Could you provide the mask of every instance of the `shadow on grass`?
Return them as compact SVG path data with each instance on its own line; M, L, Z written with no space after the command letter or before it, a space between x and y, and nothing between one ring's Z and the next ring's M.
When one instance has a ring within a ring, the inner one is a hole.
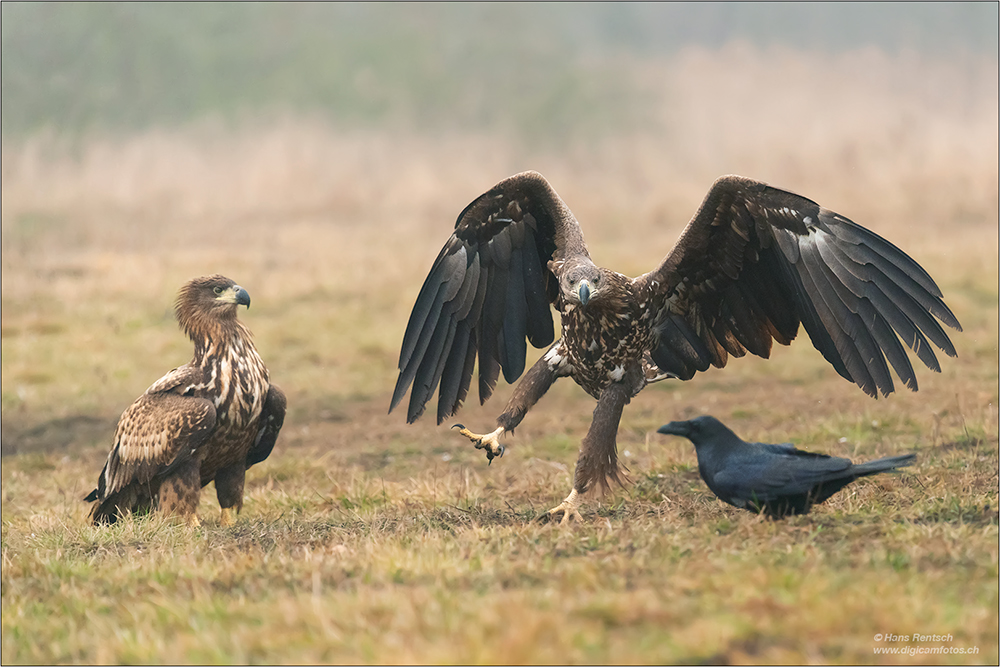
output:
M105 440L109 443L115 431L116 417L92 415L74 415L50 420L35 424L24 424L5 416L0 437L1 444L0 453L3 457L26 453L45 453L63 450L71 450Z

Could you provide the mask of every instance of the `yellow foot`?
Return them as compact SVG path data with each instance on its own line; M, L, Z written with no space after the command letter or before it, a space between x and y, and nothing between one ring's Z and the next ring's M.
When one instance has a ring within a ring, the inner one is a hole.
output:
M583 519L578 509L580 503L578 491L574 488L566 498L557 506L541 516L548 517L563 511L563 516L560 522L560 525L568 524L571 518L582 523Z
M220 524L222 527L226 527L234 525L235 521L235 517L231 509L232 508L221 508L221 517Z
M193 513L188 516L187 521L188 525L192 527L200 527L200 521L196 513Z
M460 434L472 441L477 449L485 449L488 460L491 465L493 458L502 457L506 448L498 442L499 436L504 433L505 429L501 426L491 433L484 435L479 435L471 432L463 424L455 424L452 428L458 428Z

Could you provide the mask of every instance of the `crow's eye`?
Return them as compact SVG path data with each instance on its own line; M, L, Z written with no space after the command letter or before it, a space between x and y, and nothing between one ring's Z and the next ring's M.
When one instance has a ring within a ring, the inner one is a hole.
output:
M220 286L216 286L213 290L216 295L221 295L224 289Z

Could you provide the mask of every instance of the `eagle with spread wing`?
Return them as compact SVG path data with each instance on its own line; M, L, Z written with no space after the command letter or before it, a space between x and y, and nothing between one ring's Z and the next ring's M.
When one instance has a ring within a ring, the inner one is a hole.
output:
M655 270L633 279L593 264L576 218L542 175L528 171L503 180L464 209L419 292L404 335L390 413L412 385L406 421L415 422L439 385L437 423L454 414L466 398L477 359L480 403L490 398L501 370L507 383L514 383L524 372L527 343L548 349L518 383L493 432L481 436L455 424L491 460L505 452L498 438L516 427L557 378L570 377L597 401L591 426L583 439L570 494L548 514L580 520L579 497L597 484L622 483L616 453L616 435L624 405L649 383L668 378L687 380L712 366L724 368L730 355L768 357L773 341L789 345L802 323L813 344L838 373L873 397L895 390L889 366L910 390L918 389L914 370L900 339L934 372L941 369L928 340L952 357L957 353L940 323L962 330L931 277L910 257L878 235L804 197L740 176L719 177L670 253ZM562 335L556 342L550 304L560 312Z
M113 446L96 487L84 500L96 502L89 516L94 523L113 523L126 512L142 512L154 508L177 515L198 526L197 508L202 487L214 480L221 509L221 525L231 525L242 506L246 469L270 456L283 423L286 407L285 395L269 379L268 371L255 348L250 330L237 319L237 307L251 305L247 291L221 274L193 279L181 289L174 308L178 322L195 346L192 362L172 370L156 382L123 413L117 427Z

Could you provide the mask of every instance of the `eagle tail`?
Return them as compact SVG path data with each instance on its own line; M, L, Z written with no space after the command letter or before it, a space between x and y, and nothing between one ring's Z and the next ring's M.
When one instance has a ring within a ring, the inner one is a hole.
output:
M152 498L139 492L135 485L129 485L103 499L96 497L96 490L86 498L99 501L91 510L89 518L94 525L113 524L127 513L143 514L149 512L152 508Z

